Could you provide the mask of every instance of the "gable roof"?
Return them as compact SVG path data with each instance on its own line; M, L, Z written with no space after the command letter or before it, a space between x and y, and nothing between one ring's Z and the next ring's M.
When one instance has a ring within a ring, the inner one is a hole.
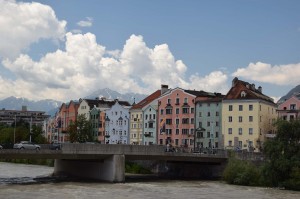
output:
M116 99L114 100L97 99L84 99L88 104L91 109L94 107L108 108L112 107L117 101L120 105L125 106L131 106L129 102L125 101L120 101Z
M232 86L224 98L224 100L241 99L239 100L248 99L258 99L263 100L270 103L275 104L273 99L268 96L264 95L262 92L262 88L260 87L257 88L259 89L256 89L254 84L249 84L251 83L240 80L236 77L235 77L232 82ZM245 95L240 94L244 91Z
M142 100L138 103L133 105L131 109L131 110L136 109L140 109L144 107L150 103L154 100L158 98L161 94L161 90L158 90L156 91L147 97Z

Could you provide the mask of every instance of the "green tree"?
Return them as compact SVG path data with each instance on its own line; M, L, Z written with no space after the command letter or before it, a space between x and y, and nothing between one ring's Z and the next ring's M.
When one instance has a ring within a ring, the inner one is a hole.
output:
M68 133L70 138L70 142L77 142L81 143L86 142L93 141L92 130L91 126L90 121L87 120L84 115L79 115L74 123L71 123L68 128Z
M288 189L300 190L300 120L284 121L286 120L279 120L276 122L277 132L276 137L267 141L264 146L264 151L267 158L267 161L264 166L262 173L264 177L264 183L269 186L284 187Z

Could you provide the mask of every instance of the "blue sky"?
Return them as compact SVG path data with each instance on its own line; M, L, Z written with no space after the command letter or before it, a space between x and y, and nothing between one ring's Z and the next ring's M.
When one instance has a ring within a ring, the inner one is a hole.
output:
M108 1L96 0L85 1L81 0L73 1L46 0L33 2L28 1L0 0L0 23L2 27L0 31L0 82L1 86L0 99L11 96L24 97L35 100L48 98L65 101L82 98L97 89L107 87L120 92L135 92L149 94L160 88L160 84L168 84L170 88L180 87L186 89L192 89L226 93L230 89L232 79L236 76L240 79L264 88L262 92L276 100L300 83L300 1L252 0L214 0L210 1L198 0L153 0L149 1L133 0L112 0Z

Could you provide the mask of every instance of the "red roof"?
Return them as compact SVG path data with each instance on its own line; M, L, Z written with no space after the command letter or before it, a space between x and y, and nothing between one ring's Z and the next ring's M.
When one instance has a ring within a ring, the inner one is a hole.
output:
M156 91L144 99L142 100L138 103L132 106L131 110L134 109L140 109L144 107L150 103L154 100L158 98L158 96L159 98L161 94L161 90L158 90Z

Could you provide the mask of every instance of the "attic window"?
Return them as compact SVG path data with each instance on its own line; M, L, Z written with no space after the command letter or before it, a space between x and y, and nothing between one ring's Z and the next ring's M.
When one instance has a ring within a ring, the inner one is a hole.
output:
M241 97L246 97L246 92L244 91L241 92Z

